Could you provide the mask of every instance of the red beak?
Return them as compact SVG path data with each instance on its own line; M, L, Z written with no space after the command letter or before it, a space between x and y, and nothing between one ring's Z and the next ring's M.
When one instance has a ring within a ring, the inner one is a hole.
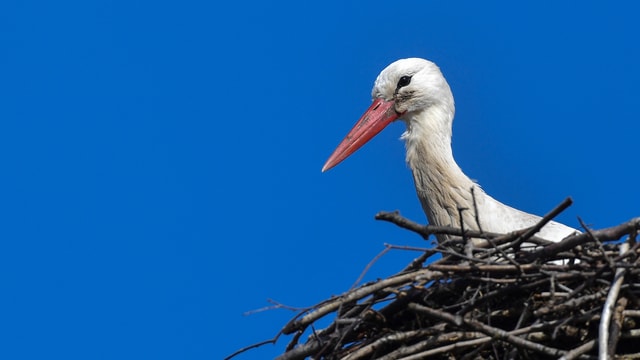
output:
M377 98L354 126L329 158L322 169L322 172L329 170L341 162L361 147L367 142L381 131L389 124L395 120L401 115L396 112L394 106L394 101L387 101Z

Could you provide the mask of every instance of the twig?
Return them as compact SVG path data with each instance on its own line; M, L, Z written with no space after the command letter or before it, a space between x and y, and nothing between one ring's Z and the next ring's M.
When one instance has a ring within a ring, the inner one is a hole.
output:
M568 352L563 356L558 359L560 360L571 360L575 359L589 351L592 350L595 344L595 340L591 340L573 349Z
M562 265L550 265L528 264L518 266L514 265L490 264L485 265L481 264L468 265L464 264L456 265L434 263L427 266L434 271L449 272L463 273L472 272L483 272L492 273L513 274L535 272L542 270L540 269L566 270L566 267Z
M477 203L475 193L475 189L476 185L471 187L471 192L473 203L475 217L476 225L480 232L484 232L481 225Z
M606 289L604 289L592 294L588 294L578 298L568 300L568 301L556 305L552 304L542 307L535 311L534 310L534 315L540 317L556 312L562 312L571 309L577 308L582 305L603 298L607 292Z
M401 271L401 273L410 272L408 271L413 271L420 268L428 258L434 254L436 252L434 252L430 250L426 250L422 255L415 259Z
M457 341L448 341L449 344L442 346L438 345L442 344L441 337L434 339L428 339L411 346L402 347L380 358L379 360L412 360L427 359L434 355L443 354L458 349L463 349L480 345L485 344L491 341L491 337L487 336L479 332L471 332L470 331L453 333L458 337ZM450 334L444 334L446 341L446 336L450 336ZM432 346L439 346L431 349ZM472 340L463 340L470 338Z
M609 355L615 349L609 349L609 337L610 323L615 304L619 294L620 288L623 282L626 269L621 267L616 269L613 285L612 284L605 302L604 305L599 326L599 330L598 351L600 359L607 359ZM629 250L629 243L624 243L620 245L620 255L623 255Z
M488 240L494 240L492 246L500 246L492 252L481 257L488 257L501 250L507 248L512 248L514 244L525 241L535 243L543 243L547 244L551 242L537 238L533 235L557 214L557 212L564 210L566 200L555 209L544 217L533 227L512 232L508 234L503 234L465 229L447 226L423 225L419 224L401 216L398 211L390 212L380 212L376 214L375 219L390 222L400 227L416 233L426 240L432 235L448 235L467 238L474 238ZM461 239L457 243L464 243ZM480 242L477 246L482 244Z
M623 236L631 233L640 229L640 216L620 225L604 229L592 231L592 235L585 233L571 236L559 242L551 244L539 250L527 254L524 258L525 261L533 261L537 259L543 260L551 257L560 252L568 250L588 242L591 238L591 236L597 237L601 241L611 241L620 239Z
M402 217L398 211L390 212L383 212L376 213L375 219L390 222L400 227L414 232L422 236L426 241L430 235L439 235L464 236L483 239L490 238L494 238L500 236L501 234L468 230L463 231L459 228L446 226L424 225L419 224L403 217Z
M322 347L326 345L321 343L316 340L313 340L306 343L296 347L279 356L274 359L277 360L293 360L304 359L313 354L319 351Z
M351 353L341 360L356 360L365 357L370 357L373 352L378 348L386 346L395 343L404 343L412 341L415 339L425 338L437 334L442 333L444 327L440 326L435 326L430 328L403 332L395 332L382 337L371 343Z
M613 261L607 254L601 241L595 236L594 235L590 228L586 225L580 217L578 217L578 220L585 232L590 235L592 239L598 246L598 247L602 253L604 258L611 269L613 269L615 265Z
M552 210L540 219L534 226L530 228L515 242L514 247L519 245L535 234L554 218L567 208L572 205L573 201L570 197L567 197L558 205Z
M469 240L465 231L464 221L463 214L464 211L469 210L466 208L458 207L458 214L460 226L461 233L464 235L462 235L462 239L464 246L464 253L467 258L473 258L473 242ZM480 232L482 232L481 229Z
M400 359L405 360L416 359L423 359L436 354L443 354L456 349L463 349L469 347L473 347L484 344L494 339L490 336L486 336L483 332L462 332L456 333L459 338L465 337L476 337L475 339L464 341L459 341L455 343L423 351L421 350L437 342L437 340L429 339L414 345L415 346L401 348L382 357L378 360L383 360ZM538 331L553 326L559 322L555 321L547 324L539 324L507 332L510 335L516 336L529 333L533 331ZM405 355L411 355L406 357L399 357ZM481 334L480 338L477 334ZM418 353L415 351L422 351Z
M496 339L503 340L523 348L547 355L556 357L565 354L566 351L545 346L513 335L506 331L487 325L475 320L471 320L458 316L454 316L447 313L414 303L410 303L408 307L413 310L448 322L461 328L462 324L469 326L475 330L482 332Z
M276 309L285 309L298 312L299 311L304 311L309 309L288 306L271 299L267 299L267 302L271 303L273 305L253 310L247 311L243 313L244 316L248 316L253 314Z
M640 310L624 310L623 312L623 316L626 317L640 317Z
M433 251L446 255L448 255L450 259L458 259L465 260L470 263L479 263L490 264L493 262L490 260L486 260L464 254L454 251L450 249L439 246L435 248L434 247ZM467 249L467 245L465 245L465 249Z
M357 288L333 299L331 299L320 305L311 312L299 319L296 319L288 323L281 331L284 334L289 334L301 328L305 328L309 324L335 310L343 304L351 302L362 298L382 289L407 282L408 280L423 279L433 280L442 277L442 273L437 272L426 269L422 269L417 271L406 273Z
M620 339L621 332L622 330L624 317L623 316L623 312L628 303L627 298L621 297L617 301L613 316L613 321L610 328L610 336L608 345L611 350L615 350ZM609 355L613 356L614 352Z
M252 349L255 348L259 347L263 345L271 343L271 344L275 344L277 340L278 336L277 336L272 339L256 343L245 347L240 349L235 352L224 358L224 360L228 360L242 353Z
M365 267L361 273L354 283L350 288L351 289L355 288L357 285L364 277L369 270L373 265L376 262L383 256L392 249L389 246L385 244L385 249L384 249L373 258Z

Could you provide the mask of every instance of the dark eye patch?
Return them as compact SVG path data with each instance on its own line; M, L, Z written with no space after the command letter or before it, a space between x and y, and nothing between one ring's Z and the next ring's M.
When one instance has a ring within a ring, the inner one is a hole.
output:
M412 76L407 76L405 75L400 78L397 84L397 89L399 89L410 84Z

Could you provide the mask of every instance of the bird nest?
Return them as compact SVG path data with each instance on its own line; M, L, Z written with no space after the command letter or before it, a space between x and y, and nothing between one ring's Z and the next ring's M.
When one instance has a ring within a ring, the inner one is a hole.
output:
M558 243L549 243L535 237L535 233L563 208L564 204L545 217L533 228L502 235L415 224L396 213L380 213L376 217L416 232L426 238L434 234L447 234L452 239L425 251L398 274L362 285L302 311L286 325L276 337L266 342L275 342L281 334L292 335L290 342L279 360L306 359L437 359L640 358L640 243L635 243L640 224L640 217L608 229L591 230L584 226L586 232L571 236ZM336 317L328 327L318 330L314 324L331 313ZM473 247L470 238L487 239L485 247ZM523 249L528 244L536 248Z

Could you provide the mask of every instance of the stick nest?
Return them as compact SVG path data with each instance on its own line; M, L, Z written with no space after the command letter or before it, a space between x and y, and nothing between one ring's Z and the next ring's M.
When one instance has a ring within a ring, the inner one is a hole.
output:
M273 342L282 334L293 334L287 349L278 359L441 359L640 358L640 244L636 243L636 235L640 227L640 218L604 230L589 230L569 237L558 243L549 243L534 237L535 228L503 235L490 234L416 224L395 213L380 213L376 217L416 232L426 238L434 234L448 234L450 239L424 252L398 274L359 286L302 311L283 328ZM336 317L328 327L319 330L313 325L317 320L331 314ZM485 246L471 246L471 237L486 239ZM553 216L547 216L540 222L538 229L543 226Z

